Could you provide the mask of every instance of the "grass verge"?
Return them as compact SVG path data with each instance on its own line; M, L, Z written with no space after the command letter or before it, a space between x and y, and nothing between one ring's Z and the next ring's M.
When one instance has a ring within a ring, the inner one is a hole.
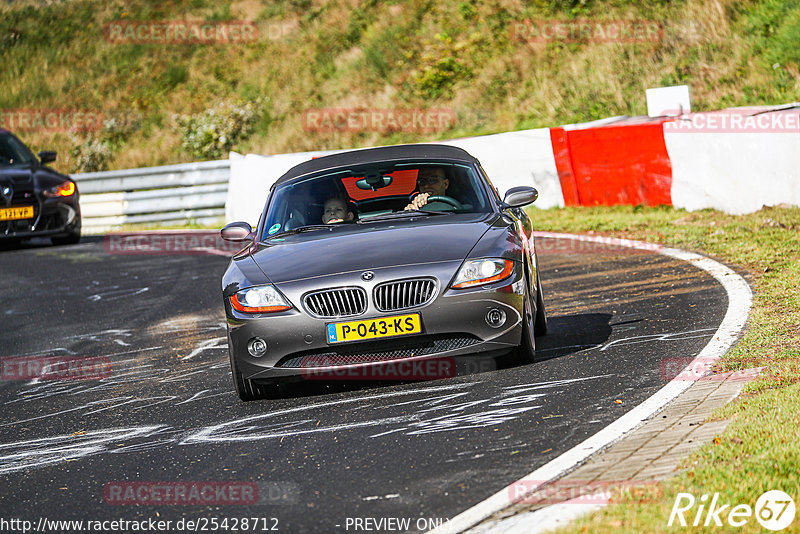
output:
M719 515L724 525L716 530L724 531L732 529L726 518L731 509L739 503L755 507L756 499L766 490L781 489L795 499L800 498L800 447L796 432L800 425L800 290L798 284L800 268L800 208L765 208L758 212L741 216L729 215L712 210L689 212L666 207L635 207L573 208L529 211L537 230L595 234L649 241L706 254L731 266L746 276L754 291L753 306L746 331L736 346L723 357L716 370L720 372L757 367L766 368L759 378L748 384L739 398L714 414L715 418L732 420L726 430L683 461L680 474L648 490L620 495L605 509L577 521L558 532L656 532L687 528L666 526L678 492L692 493L698 500L702 494L719 493L720 504L732 504ZM764 531L754 517L750 517L745 525L734 530L744 532ZM783 532L800 532L800 521L796 520ZM694 519L697 503L687 516ZM688 526L693 531L704 528Z

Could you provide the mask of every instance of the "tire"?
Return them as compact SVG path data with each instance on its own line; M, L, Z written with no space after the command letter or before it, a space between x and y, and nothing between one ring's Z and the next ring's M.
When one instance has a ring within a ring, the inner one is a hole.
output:
M531 303L530 295L527 290L528 284L525 283L526 291L522 317L522 331L521 342L515 352L516 360L524 364L535 362L535 329L533 311Z
M76 232L71 233L66 236L62 237L51 237L51 243L56 246L71 245L78 244L81 238L80 229Z
M245 402L269 398L271 391L269 387L244 378L237 366L232 352L229 337L229 355L231 367L231 371L235 390L240 399Z
M537 297L536 316L534 326L534 333L536 337L546 335L548 330L548 322L543 297L541 281L537 268Z

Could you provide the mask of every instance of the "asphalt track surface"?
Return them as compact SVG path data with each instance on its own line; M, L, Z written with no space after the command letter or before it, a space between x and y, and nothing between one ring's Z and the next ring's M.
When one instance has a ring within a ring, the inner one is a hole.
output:
M244 403L232 392L219 281L229 259L218 255L147 256L106 254L101 238L87 238L77 246L52 247L36 242L0 254L3 287L0 309L0 357L24 356L96 356L110 359L111 375L102 380L2 380L0 386L0 518L86 520L135 519L268 518L257 526L284 532L357 532L357 519L370 518L372 531L419 531L445 521L541 466L603 428L660 389L671 376L665 375L665 362L696 355L709 340L725 314L727 293L710 275L683 262L651 252L620 250L582 250L570 241L540 251L539 258L551 333L537 340L537 363L522 366L506 358L474 360L461 375L447 380L380 384L306 382L289 388L281 399ZM103 489L122 482L255 482L260 494L256 504L193 504L121 505L107 499ZM408 525L373 522L389 518L410 519Z

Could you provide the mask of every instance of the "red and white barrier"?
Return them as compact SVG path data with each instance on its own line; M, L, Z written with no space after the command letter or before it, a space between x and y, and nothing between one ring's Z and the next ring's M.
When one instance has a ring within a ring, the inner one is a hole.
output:
M551 138L565 205L570 206L585 206L631 204L659 205L671 203L670 191L672 178L670 161L664 143L662 127L664 119L636 118L623 119L598 126L551 129Z
M517 185L532 185L541 192L535 207L618 205L671 205L689 210L712 208L738 215L781 203L800 206L800 103L776 107L742 108L690 114L678 118L622 117L549 129L538 129L459 139L440 142L463 148L479 159L500 194ZM312 157L332 153L328 151L265 156L230 154L231 175L226 206L226 220L257 221L272 183L289 168Z

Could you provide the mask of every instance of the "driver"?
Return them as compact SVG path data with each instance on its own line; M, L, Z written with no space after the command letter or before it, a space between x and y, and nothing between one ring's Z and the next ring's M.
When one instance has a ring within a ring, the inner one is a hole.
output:
M419 210L428 203L428 197L433 196L448 196L446 191L450 183L446 176L443 167L428 167L420 169L417 179L417 188L420 192L413 199L404 209L407 210Z

